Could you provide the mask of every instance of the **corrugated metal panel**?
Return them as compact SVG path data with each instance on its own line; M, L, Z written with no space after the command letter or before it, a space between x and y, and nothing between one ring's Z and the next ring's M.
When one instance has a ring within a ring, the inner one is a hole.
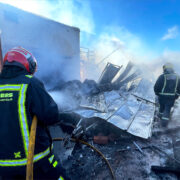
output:
M109 92L106 92L102 95L101 93L101 98L97 96L96 95L96 100L93 100L97 103L93 105L92 101L89 101L89 106L87 101L86 106L86 107L90 107L93 109L97 109L97 111L95 110L86 110L88 109L81 110L77 110L76 112L83 116L88 118L93 117L99 117L121 129L126 131L136 136L141 137L146 139L150 137L151 137L151 132L154 115L154 112L155 108L153 104L147 103L142 101L138 101L136 97L135 97L129 93L125 92L120 95L119 91L113 91ZM154 98L153 91L151 91L152 87L152 84L147 82L147 80L142 80L139 84L135 91L132 91L137 95L144 98L148 98L152 97L151 102ZM146 88L146 91L143 90Z

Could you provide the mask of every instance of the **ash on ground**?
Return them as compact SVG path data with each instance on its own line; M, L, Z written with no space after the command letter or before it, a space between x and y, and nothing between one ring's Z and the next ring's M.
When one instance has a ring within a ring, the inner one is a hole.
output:
M175 148L173 142L173 138L179 134L180 136L180 131L168 132L159 130L161 131L156 131L154 135L149 140L145 140L141 138L135 137L124 132L123 131L118 134L114 135L112 139L109 138L108 144L103 145L95 144L93 140L86 139L85 141L92 145L102 152L106 158L109 162L112 168L115 175L116 179L133 180L178 180L180 177L177 173L157 173L151 170L151 166L157 166L180 167L180 163L177 163L174 159L178 154L180 152L174 152ZM67 147L63 147L62 142L55 142L55 151L60 153L59 159L64 159L62 162L63 166L67 169L73 180L86 180L93 179L98 180L113 179L109 168L104 160L98 153L87 146L79 143L70 143ZM66 152L67 149L71 152L65 157L67 158L62 157L62 151ZM104 134L102 131L100 135ZM93 135L99 135L98 133ZM60 146L57 148L58 144Z

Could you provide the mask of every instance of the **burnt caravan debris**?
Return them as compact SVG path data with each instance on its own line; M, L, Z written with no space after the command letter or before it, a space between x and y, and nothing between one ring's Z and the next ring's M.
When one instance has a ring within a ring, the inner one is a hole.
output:
M88 118L95 118L100 119L115 126L120 129L127 131L129 133L139 137L147 139L151 137L152 124L153 122L155 106L154 104L141 101L137 100L136 96L144 98L148 100L155 101L155 97L153 91L153 84L150 80L145 79L138 68L130 62L129 62L126 68L124 68L115 82L117 86L114 86L114 82L112 82L113 77L115 76L121 67L108 63L103 72L98 83L87 80L82 83L78 81L73 81L65 83L63 87L58 90L50 92L54 96L61 109L64 108L65 111L73 111L79 114L83 117ZM110 78L108 75L110 71L113 72ZM63 95L64 93L64 98L59 98Z
M122 67L122 66L113 65L112 63L107 63L106 67L104 69L98 82L98 83L102 85L103 84L111 83L113 79Z
M171 161L176 162L174 167L179 167L178 154L178 149L179 137L178 133L173 130L177 125L174 126L174 121L172 130L175 136L172 143L171 134L167 134L168 130L167 131L160 130L157 120L154 120L155 104L155 96L153 92L153 81L147 79L138 67L129 62L127 67L121 69L116 81L119 86L118 88L114 87L112 82L107 81L103 85L103 90L101 84L94 82L92 87L91 84L88 80L84 81L90 85L86 87L83 82L73 81L56 90L51 92L52 96L56 97L57 102L62 109L64 104L64 111L73 111L85 118L85 123L79 123L77 129L78 133L82 135L86 134L86 141L93 145L103 152L105 156L110 162L115 173L116 179L130 178L135 177L135 179L158 179L159 177L164 178L177 179L176 175L167 173L160 174L155 174L152 167L155 165L163 166L171 164L172 165ZM81 146L71 146L71 148L64 155L68 156L66 163L68 169L75 179L89 179L89 177L96 179L111 178L110 174L107 168L97 155L88 148L83 145ZM63 93L67 94L66 99L58 99L58 94L62 96ZM176 117L172 119L178 119L178 110L177 109L174 114ZM176 160L171 160L175 154ZM92 89L97 93L92 93ZM66 104L67 101L72 103ZM77 102L74 104L71 102Z
M96 91L96 93L83 93L84 89L89 88L82 83L73 81L69 87L64 88L62 87L57 93L63 94L65 92L71 95L69 101L78 103L76 105L63 107L67 110L78 113L86 119L85 127L81 128L80 123L77 128L80 134L87 134L90 138L86 137L88 142L101 150L110 162L115 173L117 179L131 178L140 179L152 179L167 178L177 180L176 174L170 173L168 171L158 174L153 170L154 165L160 167L169 166L172 168L178 169L180 162L178 151L179 149L179 131L180 127L178 122L179 116L179 99L176 103L177 107L174 111L169 129L164 130L159 127L159 121L154 118L155 106L156 105L155 96L153 92L153 80L146 78L139 68L131 63L129 63L120 74L117 78L120 85L118 89L113 89L113 83L108 83L111 87L111 89L104 84L104 88L103 90L98 87L99 83L90 87ZM68 156L69 157L68 162L66 165L75 178L80 179L89 179L90 176L93 179L111 178L109 172L105 166L103 161L87 147L83 146L73 146ZM62 108L63 104L61 101L57 101ZM74 89L76 82L79 88ZM137 75L131 78L133 74ZM90 122L89 120L85 118L90 118ZM53 92L51 92L54 97Z

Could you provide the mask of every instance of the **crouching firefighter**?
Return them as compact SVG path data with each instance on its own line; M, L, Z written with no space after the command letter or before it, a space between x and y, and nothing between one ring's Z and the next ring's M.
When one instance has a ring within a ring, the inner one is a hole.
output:
M30 52L20 47L16 47L7 52L3 60L3 69L0 78L0 150L0 176L4 179L25 179L26 175L26 169L28 150L30 129L32 121L34 115L36 115L38 120L36 138L34 157L34 179L45 179L58 180L69 179L61 163L56 158L52 152L51 140L48 132L47 131L47 126L53 125L59 122L61 118L60 118L57 105L45 89L43 83L33 76L36 70L37 66L36 60Z
M158 97L160 107L159 110L159 118L160 116L162 126L165 127L167 126L169 121L170 117L171 108L174 106L175 100L179 97L180 93L180 79L179 77L174 71L173 65L170 63L166 63L163 67L163 74L159 76L159 77L156 82L154 87L154 91L155 93Z

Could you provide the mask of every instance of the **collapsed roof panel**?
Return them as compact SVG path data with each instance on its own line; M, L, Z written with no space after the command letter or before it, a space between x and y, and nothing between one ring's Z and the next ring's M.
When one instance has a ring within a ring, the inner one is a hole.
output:
M99 84L102 84L111 83L111 82L118 72L122 67L123 66L117 66L113 64L109 63L108 63L105 68L101 75L100 79L99 80Z
M154 116L153 111L154 113L154 106L149 104L141 103L141 104L138 111L131 124L127 130L127 132L128 132L134 135L145 138L146 139L150 137L151 137L151 133L153 120Z
M112 105L110 100L110 97L108 97L108 102L110 102L110 103L109 107L106 103L107 110L108 111L104 113L94 110L77 110L76 112L83 116L87 118L95 117L99 117L121 129L126 131L136 136L141 137L146 139L150 137L151 135L151 129L153 120L154 110L154 105L150 104L147 104L144 102L137 101L137 100L134 96L130 95L128 99L116 99ZM114 100L115 96L112 96L112 100L113 98ZM111 92L111 95L115 94ZM97 103L100 104L101 102ZM86 106L88 106L87 103Z
M118 111L109 118L108 122L109 122L120 128L124 130L127 130L127 128L131 122L132 116L133 118L133 114L132 112L127 105L128 104L123 104Z
M138 96L146 99L150 101L155 102L155 97L154 93L153 86L152 82L146 79L141 79L138 85L134 90L134 92L133 90L134 94Z
M122 88L121 87L129 82L132 82L136 80L140 76L141 72L140 69L136 66L132 64L134 63L129 62L124 70L125 71L122 71L120 75L119 74L119 78L118 76L113 83L113 85L115 88L116 89Z
M116 82L120 82L121 81L127 76L131 69L132 69L133 65L131 62L129 62L126 67L125 69L117 79Z

